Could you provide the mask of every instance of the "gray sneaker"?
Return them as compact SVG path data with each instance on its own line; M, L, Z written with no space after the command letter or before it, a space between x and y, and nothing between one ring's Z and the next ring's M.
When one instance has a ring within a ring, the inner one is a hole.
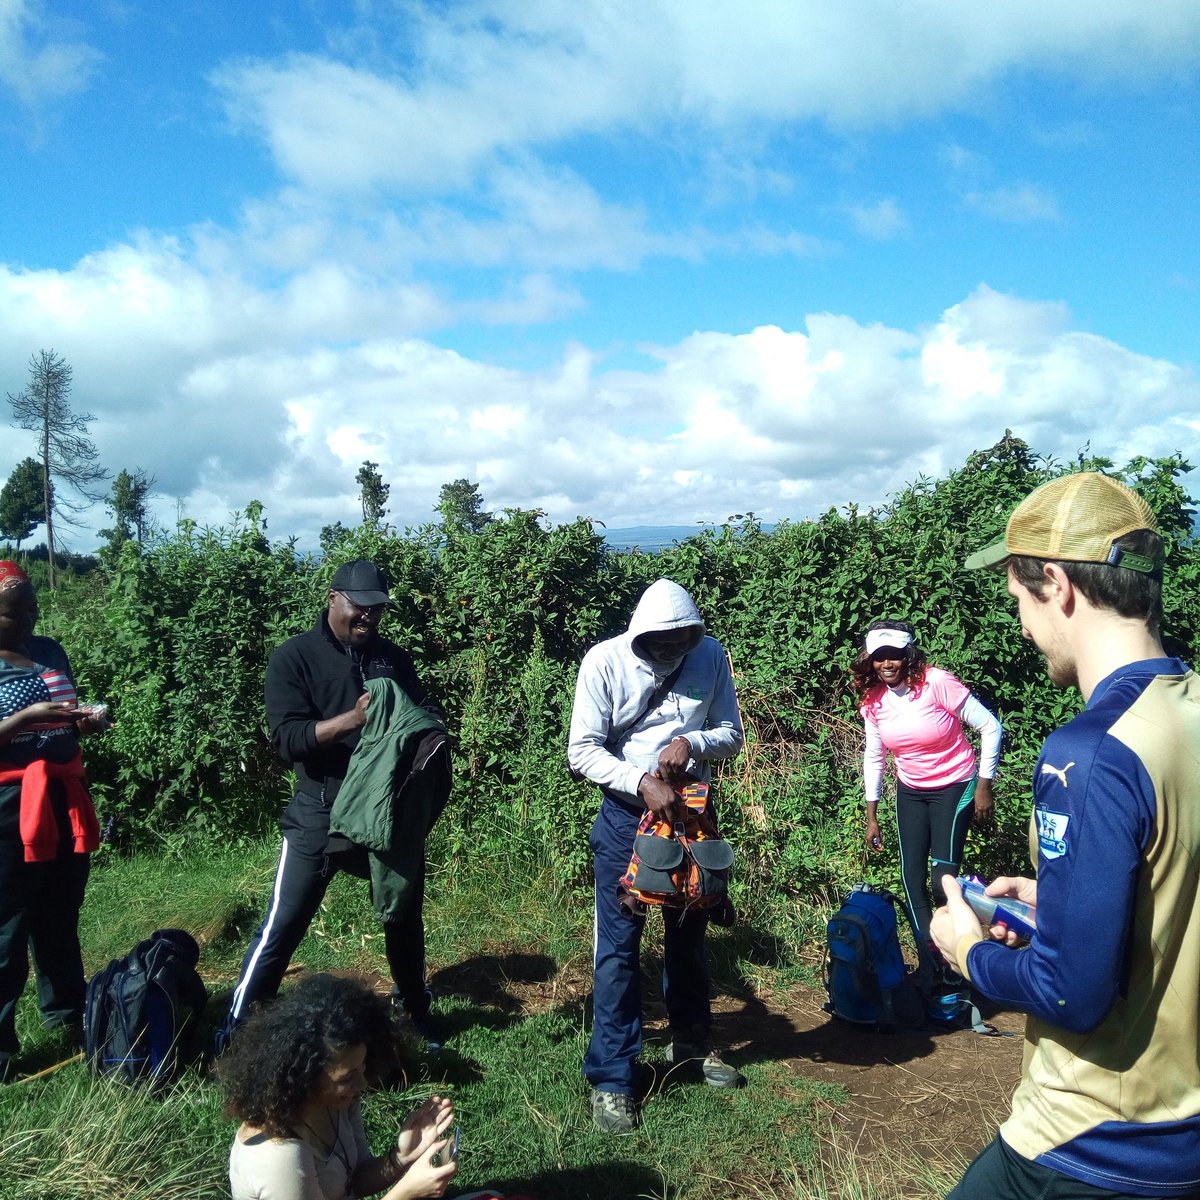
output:
M688 1071L698 1073L707 1085L720 1088L735 1088L744 1085L745 1079L735 1067L724 1062L708 1045L675 1038L667 1052L667 1061Z
M632 1096L594 1088L591 1095L592 1116L593 1124L599 1131L618 1135L631 1133L638 1126L638 1108Z

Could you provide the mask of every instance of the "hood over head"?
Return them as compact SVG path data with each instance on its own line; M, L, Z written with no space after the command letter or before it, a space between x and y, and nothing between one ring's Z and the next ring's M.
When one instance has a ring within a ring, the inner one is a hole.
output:
M705 635L704 623L694 602L686 590L671 580L659 579L648 587L641 596L631 618L628 631L634 653L650 662L657 668L671 670L693 649L702 641ZM644 635L657 633L687 633L687 638L673 645L670 655L652 655L645 652L643 641Z

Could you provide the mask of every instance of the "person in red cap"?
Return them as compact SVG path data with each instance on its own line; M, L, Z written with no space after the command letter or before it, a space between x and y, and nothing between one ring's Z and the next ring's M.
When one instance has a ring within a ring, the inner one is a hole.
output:
M89 853L99 846L99 828L88 791L79 748L79 735L108 728L108 718L92 709L79 706L67 653L57 641L32 634L38 614L36 594L26 574L15 562L0 560L0 1079L8 1077L19 1049L14 1013L28 976L30 947L37 975L39 1002L46 1026L79 1030L86 986L78 935L78 920L89 870Z
M367 855L346 839L330 830L331 812L367 723L367 680L392 680L413 704L441 718L442 712L426 691L406 650L378 634L379 623L390 600L387 581L374 562L359 558L341 566L332 578L327 606L311 629L288 640L274 652L268 664L265 691L270 738L279 756L296 770L296 791L281 820L283 839L269 909L248 948L224 1023L216 1035L216 1052L221 1053L255 1001L275 996L291 957L308 929L334 874L343 869L360 876L368 874ZM393 1004L404 1009L431 1051L440 1050L440 1040L429 1016L431 997L425 979L423 908L423 852L402 912L383 923L385 950L393 980ZM449 791L448 759L444 790Z

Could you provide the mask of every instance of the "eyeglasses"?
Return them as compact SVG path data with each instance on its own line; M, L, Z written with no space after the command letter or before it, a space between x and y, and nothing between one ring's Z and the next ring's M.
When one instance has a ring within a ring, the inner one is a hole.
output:
M893 647L880 647L871 654L871 661L875 663L883 661L905 661L907 651Z
M376 616L381 615L387 606L386 602L382 602L370 605L361 605L354 601L343 592L338 592L345 602L358 612L367 616Z

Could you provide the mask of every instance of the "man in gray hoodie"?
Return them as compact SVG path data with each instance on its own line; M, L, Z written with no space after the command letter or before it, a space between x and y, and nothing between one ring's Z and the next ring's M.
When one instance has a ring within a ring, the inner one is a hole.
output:
M673 785L687 776L707 780L710 761L732 757L742 748L744 734L728 660L721 643L706 635L703 621L690 595L675 582L661 578L644 591L625 633L594 646L583 659L577 680L567 753L571 766L601 787L602 802L590 836L595 875L594 1026L582 1072L592 1087L592 1121L602 1132L625 1133L636 1127L635 1066L642 1047L639 947L644 920L619 903L619 881L628 866L639 821L646 809L668 817L680 802ZM704 940L709 915L702 911L664 908L664 992L672 1035L670 1062L690 1065L710 1086L733 1087L742 1082L740 1074L711 1051L709 985Z

